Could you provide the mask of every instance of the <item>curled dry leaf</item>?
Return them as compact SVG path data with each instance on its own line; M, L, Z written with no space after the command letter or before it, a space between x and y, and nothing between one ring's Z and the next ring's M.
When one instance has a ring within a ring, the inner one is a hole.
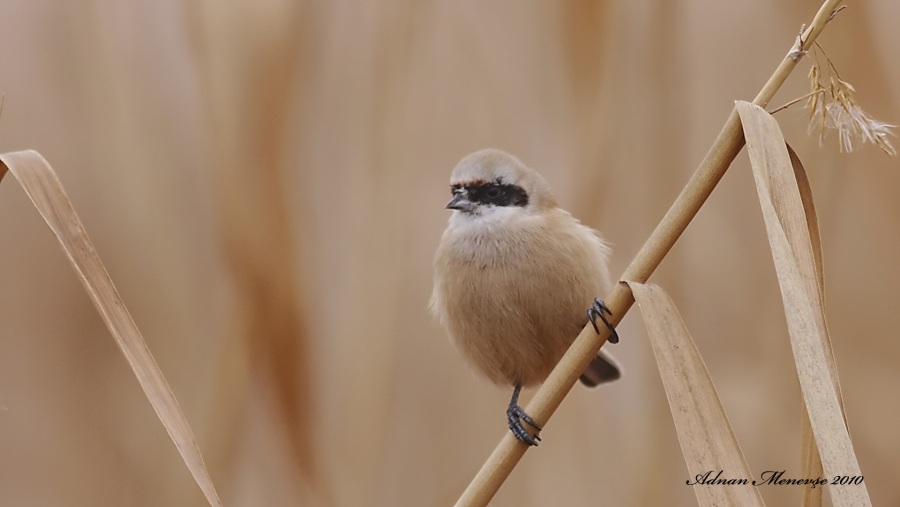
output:
M815 274L809 274L810 262L804 262L801 266L807 271L805 275L808 279L815 278L820 302L824 306L824 269L817 215L813 200L811 187L804 168L797 155L791 147L787 146L802 205L805 213L809 239L809 244L813 251ZM801 434L802 443L801 458L802 477L822 477L824 473L807 411L803 410ZM821 507L824 488L804 488L803 493L802 507ZM843 404L830 341L825 344L826 356L829 363L829 369L834 372L833 378L843 412ZM827 330L823 336L828 339L827 328L822 310L822 328ZM795 239L802 239L803 235L790 235Z
M858 477L862 475L850 438L843 411L836 369L825 322L821 278L821 255L813 248L812 237L818 243L818 233L810 234L810 215L804 207L797 176L778 124L764 109L746 102L738 102L736 106L742 123L784 304L791 344L807 413L826 477L845 476ZM829 486L834 506L871 506L865 483L856 485Z
M216 507L222 506L207 470L193 434L172 392L117 291L81 223L55 172L39 153L31 151L0 154L0 179L9 170L16 178L58 240L95 306L127 360L147 397L210 505Z
M700 507L728 505L760 506L764 504L757 487L752 484L727 484L713 487L700 480L708 471L713 471L706 480L714 480L718 471L723 471L720 480L741 480L752 481L751 474L706 367L674 303L658 285L628 282L642 313L674 420L679 440L689 473L688 484L692 484Z

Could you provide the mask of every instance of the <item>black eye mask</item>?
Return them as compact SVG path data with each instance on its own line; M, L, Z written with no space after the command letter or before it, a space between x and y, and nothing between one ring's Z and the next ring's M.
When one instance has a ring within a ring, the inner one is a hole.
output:
M527 192L521 187L516 185L493 182L489 183L481 183L477 183L463 186L459 185L453 187L454 194L464 188L470 201L483 205L503 206L506 207L512 206L523 207L527 206L529 200Z

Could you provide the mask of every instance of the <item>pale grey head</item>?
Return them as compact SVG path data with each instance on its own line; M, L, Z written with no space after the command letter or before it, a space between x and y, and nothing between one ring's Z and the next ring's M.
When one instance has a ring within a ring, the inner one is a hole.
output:
M516 211L537 211L556 207L556 201L551 192L547 183L539 174L522 163L519 159L512 155L497 149L483 149L464 157L453 170L450 183L453 197L446 207L467 215L484 216L495 213L508 213Z

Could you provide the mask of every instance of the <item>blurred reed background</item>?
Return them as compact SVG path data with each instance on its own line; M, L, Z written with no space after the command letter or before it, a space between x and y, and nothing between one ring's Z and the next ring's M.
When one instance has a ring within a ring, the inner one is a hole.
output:
M215 481L227 506L439 506L452 504L506 430L503 412L510 393L475 377L428 314L432 256L446 221L449 171L461 156L488 145L511 151L544 174L565 206L615 245L613 275L620 274L676 196L714 138L736 98L752 99L821 2L474 2L111 1L5 0L0 55L0 150L38 149L57 171L194 429ZM202 506L205 502L58 247L14 180L8 176L0 186L0 506ZM900 166L870 144L852 154L840 154L833 135L821 149L806 133L806 113L795 107L777 116L810 173L822 228L829 321L854 443L874 504L900 505L899 367ZM742 154L652 280L671 293L705 358L752 471L799 471L801 402L778 289L747 157ZM545 443L528 455L495 499L494 505L696 505L643 325L635 307L620 327L624 379L606 388L574 390L544 432ZM900 122L899 3L883 0L851 3L819 39L844 79L856 86L862 106L880 120ZM767 485L761 492L770 505L797 504L801 487ZM772 103L773 107L807 92L805 61Z

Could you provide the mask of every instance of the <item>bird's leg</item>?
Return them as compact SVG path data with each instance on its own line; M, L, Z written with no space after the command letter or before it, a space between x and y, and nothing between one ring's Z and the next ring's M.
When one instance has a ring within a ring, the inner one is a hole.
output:
M609 342L615 344L619 342L619 338L616 330L606 317L607 314L611 316L612 314L600 298L594 298L594 304L587 310L587 314L591 323L598 335L600 333L596 321L598 317L606 326L610 331Z
M516 383L507 411L508 425L512 433L517 439L530 446L537 446L541 438L539 434L532 436L523 426L523 422L539 431L542 429L518 404L518 399L522 385Z

